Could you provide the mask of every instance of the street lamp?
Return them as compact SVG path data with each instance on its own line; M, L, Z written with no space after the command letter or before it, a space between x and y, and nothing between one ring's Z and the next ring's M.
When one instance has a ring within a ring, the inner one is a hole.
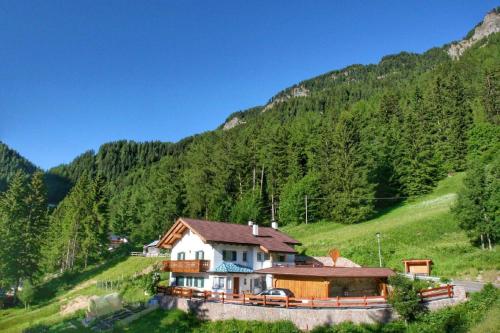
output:
M379 262L379 266L382 267L382 263L381 248L380 236L381 236L380 232L377 232L376 235L378 243L378 250Z

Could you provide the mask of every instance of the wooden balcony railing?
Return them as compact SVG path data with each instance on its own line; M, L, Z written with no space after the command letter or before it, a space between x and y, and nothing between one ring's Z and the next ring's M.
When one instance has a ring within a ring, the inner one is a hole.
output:
M210 266L210 260L201 260L197 259L195 260L167 260L163 261L163 270L176 273L194 273L205 272L209 270Z

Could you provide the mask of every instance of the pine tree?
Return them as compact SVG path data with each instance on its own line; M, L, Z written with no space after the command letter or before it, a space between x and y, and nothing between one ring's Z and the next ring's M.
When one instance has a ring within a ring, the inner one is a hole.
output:
M470 238L474 242L479 242L483 249L487 246L491 249L496 240L500 235L500 207L498 203L500 196L500 158L497 156L491 164L479 159L471 160L471 165L464 180L464 188L459 195L456 207L454 209L455 215L461 227L466 230Z
M2 275L0 279L14 284L16 293L25 272L24 263L22 259L25 252L19 249L24 249L24 238L25 234L23 231L28 221L28 214L29 210L26 202L26 198L28 194L28 187L27 178L21 171L17 171L13 176L5 193L0 196L0 271Z
M436 165L437 163L434 156L432 137L434 132L433 128L435 124L430 113L426 112L424 105L424 100L421 90L417 87L414 92L409 104L405 111L402 132L401 148L402 158L398 172L400 176L400 181L403 187L404 194L411 196L423 194L431 190L439 176Z
M23 233L24 245L20 248L22 253L21 259L23 276L31 280L40 273L40 263L41 249L42 245L45 241L48 226L47 205L47 193L44 182L44 176L42 172L35 172L32 177L27 195L25 199L28 211L26 222L22 231Z
M456 73L452 73L449 77L446 83L445 98L445 128L444 132L445 136L445 141L441 144L444 149L442 154L445 158L445 167L447 171L460 171L465 169L466 165L467 146L468 132L472 123L472 115L463 84L460 78Z
M496 125L500 125L500 71L497 67L496 69L486 69L484 76L484 80L482 96L483 103L487 120Z
M360 125L356 115L351 112L343 112L333 131L330 138L327 137L325 142L327 155L331 150L331 156L327 161L322 172L322 179L326 185L323 191L327 196L327 208L329 212L329 216L336 222L345 223L357 223L362 221L369 217L373 212L374 185L369 180L366 162L366 154L363 150L363 143L360 134Z

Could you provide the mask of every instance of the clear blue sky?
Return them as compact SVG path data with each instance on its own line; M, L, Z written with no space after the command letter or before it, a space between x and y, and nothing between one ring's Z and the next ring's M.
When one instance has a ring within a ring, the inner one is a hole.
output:
M498 5L498 1L407 1L245 1L241 0L219 1L141 1L75 0L47 1L1 0L0 8L0 139L44 169L69 161L87 149L97 149L101 143L120 139L176 141L186 136L216 128L232 112L265 103L276 92L301 80L354 63L375 63L385 55L405 50L419 52L461 38L491 9Z

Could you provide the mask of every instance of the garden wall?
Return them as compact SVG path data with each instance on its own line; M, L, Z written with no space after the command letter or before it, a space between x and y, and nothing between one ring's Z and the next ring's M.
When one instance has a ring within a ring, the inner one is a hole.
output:
M332 324L336 324L347 321L359 324L362 323L386 323L398 317L389 306L377 308L326 308L322 309L290 308L269 307L234 304L226 304L214 302L204 302L204 300L183 298L165 295L161 297L160 306L165 309L178 309L196 314L199 319L206 320L226 320L231 319L246 320L269 321L280 321L287 320L293 322L299 329L306 330L310 330L317 326ZM425 303L430 310L434 310L461 302L465 300L465 291L459 287L454 288L455 297L429 301Z

